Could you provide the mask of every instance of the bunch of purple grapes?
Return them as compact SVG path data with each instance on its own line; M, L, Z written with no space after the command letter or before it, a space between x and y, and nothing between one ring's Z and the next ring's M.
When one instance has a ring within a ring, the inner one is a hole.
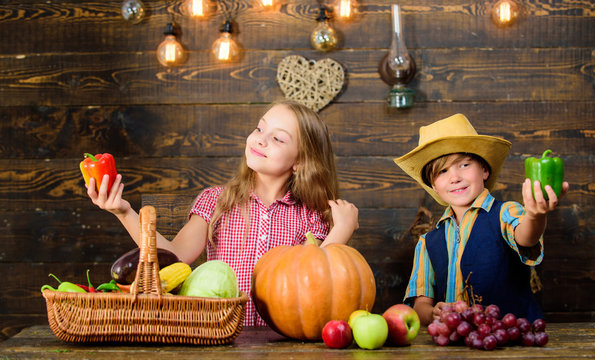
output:
M428 327L428 332L436 344L441 346L464 344L471 348L488 350L492 350L498 346L522 344L524 346L546 346L549 337L545 331L546 323L543 319L537 319L532 324L525 318L517 318L513 313L508 313L501 318L500 310L497 305L489 305L485 307L477 303L470 307L463 301L457 301L451 305L447 305L442 308L440 319L435 319Z

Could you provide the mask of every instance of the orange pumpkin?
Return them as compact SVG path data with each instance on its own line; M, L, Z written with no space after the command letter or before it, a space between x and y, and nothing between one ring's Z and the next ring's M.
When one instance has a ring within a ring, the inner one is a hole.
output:
M329 320L340 320L347 321L352 312L359 309L371 310L374 304L376 292L375 278L370 267L362 255L355 249L346 245L332 244L321 248L315 243L308 242L304 245L275 247L263 255L255 266L252 277L251 295L259 314L268 325L279 333L291 338L305 340L321 340L322 329Z

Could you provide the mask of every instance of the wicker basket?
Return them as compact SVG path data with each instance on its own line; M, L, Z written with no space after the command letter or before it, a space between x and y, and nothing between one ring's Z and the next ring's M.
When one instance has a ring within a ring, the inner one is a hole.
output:
M74 293L44 290L43 295L46 300L49 324L56 337L69 342L113 342L178 343L212 345L224 344L233 341L241 331L248 296L242 292L238 298L223 299L170 295L162 295L156 245L156 216L154 207L146 206L140 210L140 222L141 242L139 263L135 282L130 293Z

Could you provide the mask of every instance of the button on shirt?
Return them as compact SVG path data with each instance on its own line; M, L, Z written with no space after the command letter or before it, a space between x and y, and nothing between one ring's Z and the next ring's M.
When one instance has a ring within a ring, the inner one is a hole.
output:
M222 215L215 227L214 241L216 249L207 241L207 260L220 260L225 262L233 268L238 279L239 289L249 295L253 269L259 258L272 248L281 245L298 245L305 242L305 235L309 230L317 239L324 239L328 235L329 225L318 212L307 209L304 205L297 203L289 190L282 199L276 201L268 207L252 192L248 206L249 226L247 235L242 207L237 206ZM224 189L223 187L213 187L203 191L195 201L189 215L195 214L201 216L208 224L214 211L217 199ZM262 326L266 325L257 313L251 298L247 303L244 326Z
M447 279L447 288L445 302L453 302L460 299L464 288L464 281L460 266L460 261L468 239L479 211L489 211L495 199L485 188L482 193L475 199L471 206L464 214L459 224L456 223L454 211L449 205L438 222L437 227L444 221L446 226L446 237L449 262L449 267ZM538 244L531 248L519 248L514 238L514 230L524 216L525 212L521 204L510 201L502 204L500 215L501 235L508 245L519 254L520 261L529 266L539 265L543 258L543 237L540 237ZM412 301L414 297L423 296L434 298L435 276L426 247L425 234L420 237L415 250L412 272L404 298L405 302Z

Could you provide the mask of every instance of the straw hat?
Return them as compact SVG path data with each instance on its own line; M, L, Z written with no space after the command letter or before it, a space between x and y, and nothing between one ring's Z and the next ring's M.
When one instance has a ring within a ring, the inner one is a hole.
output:
M427 126L420 127L420 131L418 146L407 154L394 159L395 163L414 179L441 205L447 205L432 188L430 184L425 182L422 176L423 167L433 160L444 155L456 153L473 153L483 158L490 165L490 174L484 186L491 191L495 184L503 163L511 147L511 142L500 138L484 135L479 135L465 116L461 114L456 114L447 118L435 122Z

